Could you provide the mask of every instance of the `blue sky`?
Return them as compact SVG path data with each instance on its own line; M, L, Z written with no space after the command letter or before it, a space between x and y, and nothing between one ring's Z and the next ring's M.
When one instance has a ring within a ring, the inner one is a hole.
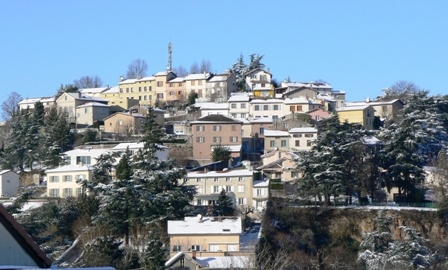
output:
M362 100L368 97L373 98L381 94L381 90L400 80L411 81L434 94L448 94L448 20L446 16L448 1L387 0L365 1L304 1L300 0L216 1L175 0L171 1L119 1L109 0L45 1L0 1L0 104L13 91L18 92L23 98L54 95L61 84L67 84L86 75L98 75L105 85L116 85L132 60L139 58L148 62L148 75L164 70L167 64L167 46L170 41L173 47L173 67L183 66L188 69L193 62L210 61L214 72L222 72L233 64L241 53L247 61L252 53L264 55L263 62L279 82L288 77L295 81L308 81L320 79L327 81L337 90L345 90L349 101Z

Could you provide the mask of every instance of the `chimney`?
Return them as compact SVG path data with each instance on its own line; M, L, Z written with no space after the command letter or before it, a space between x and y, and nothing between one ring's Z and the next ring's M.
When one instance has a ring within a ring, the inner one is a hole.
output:
M121 83L124 79L124 77L122 76L120 76L120 81Z
M203 218L201 214L198 214L197 217L199 218L198 222L201 223L203 223Z
M192 259L195 260L196 260L196 250L192 250Z

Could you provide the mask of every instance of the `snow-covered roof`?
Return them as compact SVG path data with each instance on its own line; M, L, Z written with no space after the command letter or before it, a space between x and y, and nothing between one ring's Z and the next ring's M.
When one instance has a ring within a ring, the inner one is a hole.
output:
M209 82L220 82L227 81L227 80L230 75L230 74L221 74L217 75L214 75L211 79L210 77Z
M124 151L129 147L130 150L136 150L141 149L144 147L144 143L142 142L139 142L135 143L121 143L110 149L113 151ZM168 149L169 147L161 145L157 145L162 149Z
M172 72L170 71L164 70L166 71L161 71L156 73L156 74L153 75L155 76L164 76L169 74L170 73Z
M221 218L221 222L217 217L206 217L196 216L194 217L185 217L185 220L176 220L178 221L170 220L168 222L168 234L171 235L211 234L215 234L224 235L240 234L242 231L242 225L240 217L230 218ZM202 219L202 222L199 221Z
M264 130L264 136L267 137L273 136L274 137L289 137L290 135L287 131L273 130Z
M211 177L209 178L216 177L237 177L242 176L240 177L247 176L253 176L253 171L251 170L243 169L241 170L237 169L233 169L235 170L217 171L210 171L206 172L200 171L188 172L187 174L187 178L202 178Z
M259 117L255 117L257 118L254 118L248 121L253 124L256 123L272 123L273 121L273 119L271 118Z
M91 107L111 107L108 105L103 103L95 102L88 102L86 103L85 103L76 107L76 108Z
M250 104L264 104L269 103L267 104L277 103L281 103L285 102L281 99L252 99L254 100L250 101Z
M231 93L233 94L229 97L228 102L248 102L250 99L250 97L248 93Z
M196 257L196 261L205 268L210 269L247 269L247 267L253 264L250 257L248 256L214 256L210 257Z
M46 173L50 173L67 172L86 171L90 171L93 170L93 167L89 165L66 165L54 169L50 169L45 171Z
M298 97L294 98L288 98L284 100L284 104L295 104L299 103L314 104L319 104L321 103L317 100L307 99L303 97Z
M365 106L369 105L373 106L390 105L398 101L401 101L398 99L393 99L395 100L385 101L364 101L350 102L346 102L346 107L359 106Z
M298 127L296 128L292 128L288 131L291 133L317 133L317 129L312 127Z
M87 93L100 93L105 92L103 91L110 89L107 87L98 87L96 88L84 88L79 90L80 92L84 94Z
M340 111L348 111L363 110L369 107L371 105L360 105L358 106L354 106L338 108L335 110Z
M377 138L373 136L366 136L362 138L362 142L365 144L372 145L380 144L383 142Z
M206 109L223 109L227 110L228 108L228 103L204 103L200 108L201 110Z
M269 180L266 181L262 180L258 180L253 182L253 187L256 188L265 188L269 187Z
M108 94L119 93L119 87L118 85L113 87L112 87L109 89L103 92L103 94Z
M89 100L101 102L107 102L107 100L103 98L98 97L94 97L81 94L80 96L79 93L66 93L76 99Z
M45 103L46 102L53 102L55 101L55 97L53 96L51 97L44 97L30 98L26 98L17 103L19 104L17 105L28 104L33 104L37 102Z
M224 145L222 146L228 148L230 152L240 152L241 150L242 145ZM218 146L212 146L211 148L211 152L212 151Z
M6 173L11 172L16 174L18 174L13 171L9 170L1 170L0 173L0 175L2 175Z
M209 78L211 74L209 73L199 73L195 74L190 74L186 76L185 75L185 80L194 80L205 79Z
M98 148L82 148L80 149L75 149L64 152L65 155L70 156L100 156L100 155L105 153L110 152L110 149Z
M184 82L185 80L185 78L183 77L177 77L169 81L170 83L179 82Z
M315 83L309 82L311 83L305 82L282 82L281 86L282 85L284 87L310 87L318 89L332 89L332 88L329 84L325 83Z

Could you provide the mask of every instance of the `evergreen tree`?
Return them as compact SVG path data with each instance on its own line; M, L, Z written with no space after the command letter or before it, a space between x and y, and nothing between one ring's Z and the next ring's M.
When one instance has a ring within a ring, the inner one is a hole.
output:
M212 154L212 160L213 162L222 161L226 164L228 164L228 163L231 158L231 153L230 148L225 146L219 145L218 145L214 147L211 156Z
M148 237L149 240L144 254L144 263L145 269L150 270L155 270L164 269L164 265L168 258L169 253L167 249L162 241L160 241L161 236L157 228L152 228L150 233Z
M229 197L224 189L221 192L216 204L213 206L215 215L224 216L231 216L234 214L234 210L235 210L233 207L232 198Z

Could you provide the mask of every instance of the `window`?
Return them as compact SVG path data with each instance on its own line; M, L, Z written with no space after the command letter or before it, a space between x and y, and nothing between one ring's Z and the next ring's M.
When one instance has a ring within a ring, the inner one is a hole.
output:
M246 203L246 198L238 198L238 205L245 205Z
M214 180L214 182L218 182L219 180L219 178L215 177Z
M149 86L149 91L152 91L152 86Z
M295 111L295 106L290 106L290 111L293 112Z
M259 105L255 105L254 108L255 111L259 111L260 109Z
M236 109L237 108L237 104L236 103L232 103L231 106L232 109Z
M312 146L312 141L311 140L307 140L307 145L308 147Z
M147 87L145 85L143 89L144 91L145 93L147 91Z
M286 140L281 140L281 147L286 147Z
M129 93L129 88L126 88L126 93Z
M182 246L180 245L174 245L173 247L173 251L182 251Z
M263 81L267 81L267 76L265 75L260 75L260 80Z
M221 131L221 126L219 125L215 126L213 126L213 131Z
M50 182L59 182L59 176L50 176Z
M71 197L72 195L72 189L70 188L64 188L63 191L63 197Z
M300 146L300 140L296 140L295 142L295 146L298 147Z
M191 82L192 87L193 86L195 86L195 81L193 79Z
M245 103L241 103L240 106L241 109L245 109L246 108L246 104Z
M260 127L259 132L262 136L264 133L264 128L262 127Z
M120 88L120 93L123 93L123 88Z
M202 85L202 80L198 80L198 85Z
M271 140L270 143L270 147L275 147L276 143L275 145L275 140Z
M302 111L302 105L297 105L297 111Z
M234 136L231 136L230 138L230 142L234 142L234 143L238 142L238 137Z
M238 181L243 181L243 177L238 177Z
M279 110L279 105L273 105L273 110Z
M263 196L264 194L263 189L256 189L256 192L257 196Z
M205 127L206 126L200 125L202 126L196 126L196 131L204 131Z
M175 84L171 83L170 82L169 87L173 87L174 85Z
M225 191L228 192L232 192L233 190L233 186L225 186Z
M182 87L182 82L179 82L179 87Z
M233 118L237 118L237 114L236 113L232 113L231 115Z
M70 175L64 175L63 178L63 182L71 182L72 180L72 176Z
M279 118L278 119L278 115L272 115L272 118L273 122L278 122Z
M133 87L131 87L131 94L133 91Z
M246 113L241 113L241 118L246 118Z
M164 96L163 93L158 93L157 95L157 99L163 99Z
M219 245L209 245L209 251L214 252L218 251L219 249Z
M163 87L163 81L158 81L157 83L157 87Z
M312 138L313 136L313 134L305 134L305 137Z
M269 110L269 105L263 105L263 110L265 111Z
M197 182L201 182L201 178L197 178L196 180Z
M81 164L84 165L88 164L87 165L91 164L91 157L89 156L77 156L76 159L76 163L77 165Z
M218 143L222 142L222 141L221 137L213 137L213 141L214 143Z
M54 198L55 197L59 197L59 189L50 189L49 192L49 196Z
M220 189L219 186L215 186L211 187L213 188L213 193L220 193Z
M197 201L196 205L200 205L198 206L202 205L202 200L201 199L197 199Z
M174 91L170 91L169 94L171 96L175 95L174 94Z
M204 143L205 141L205 137L197 137L196 140L197 143Z
M138 87L138 91L141 92L141 87Z
M200 250L200 245L192 245L191 248L192 251L200 251L201 249Z
M237 251L238 249L238 245L227 245L227 251Z
M243 193L245 190L245 186L241 185L238 186L238 191L239 193Z
M291 171L291 177L293 178L297 178L299 175L297 171Z

